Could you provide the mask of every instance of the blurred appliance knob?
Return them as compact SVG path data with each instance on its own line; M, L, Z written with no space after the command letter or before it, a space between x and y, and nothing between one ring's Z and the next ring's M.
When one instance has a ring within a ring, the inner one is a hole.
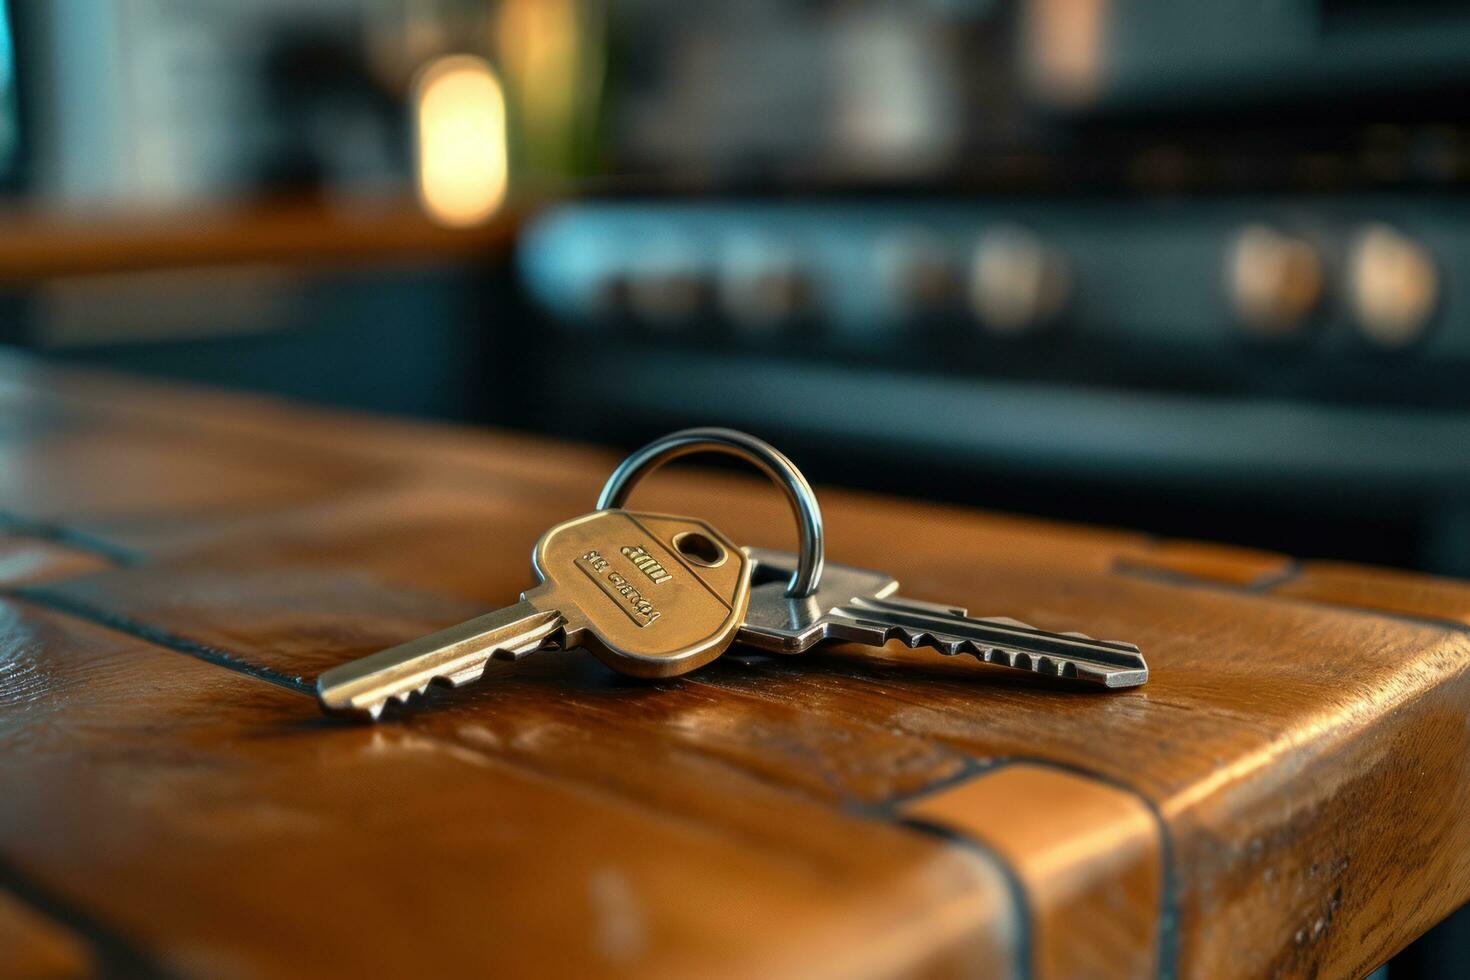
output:
M623 259L627 273L627 303L631 313L648 326L670 328L692 319L709 299L709 276L701 259L699 244L681 235L668 233L640 243L629 242Z
M628 300L630 308L639 319L655 326L672 326L693 317L703 304L707 291L707 283L692 271L667 270L643 272L630 277L628 284Z
M593 320L609 320L626 314L629 308L630 284L628 277L620 272L611 271L597 275L590 281L583 297L582 313Z
M1419 243L1386 225L1374 224L1361 231L1350 249L1348 261L1348 298L1360 330L1367 339L1382 347L1392 349L1405 347L1422 337L1435 310L1439 293L1439 273L1432 257Z
M1065 257L1029 231L1014 227L1000 227L985 233L976 245L970 269L969 296L972 308L988 332L1002 336L1012 336L1030 333L1052 322L1064 309L1072 293L1072 275Z
M888 234L878 242L874 255L874 261L889 307L901 315L918 316L952 310L958 307L964 294L963 277L950 249L943 240L920 229L909 229Z
M735 325L753 331L766 331L793 320L810 311L814 292L810 278L802 269L795 255L781 244L757 239L739 239L726 248L721 265L718 283L718 298L721 309Z
M1230 297L1240 321L1249 332L1262 337L1286 337L1298 334L1322 299L1324 288L1323 262L1315 248L1309 242L1282 233L1266 225L1256 224L1247 227L1235 239L1228 258L1227 280Z

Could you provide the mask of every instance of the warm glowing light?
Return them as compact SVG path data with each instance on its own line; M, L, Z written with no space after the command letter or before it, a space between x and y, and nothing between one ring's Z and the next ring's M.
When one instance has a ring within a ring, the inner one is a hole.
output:
M421 204L432 218L447 225L462 227L484 222L500 207L506 195L508 178L506 111L502 86L493 68L480 58L464 55L443 57L423 69L416 86L417 126L417 183Z

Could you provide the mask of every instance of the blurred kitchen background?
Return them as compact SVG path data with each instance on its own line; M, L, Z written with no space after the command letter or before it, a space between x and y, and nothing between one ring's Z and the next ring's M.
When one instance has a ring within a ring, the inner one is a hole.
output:
M504 426L626 446L687 423L735 424L780 443L818 480L1293 552L1470 575L1470 5L1452 0L758 0L701 4L648 0L8 0L0 45L0 343L52 358L275 392L331 404Z

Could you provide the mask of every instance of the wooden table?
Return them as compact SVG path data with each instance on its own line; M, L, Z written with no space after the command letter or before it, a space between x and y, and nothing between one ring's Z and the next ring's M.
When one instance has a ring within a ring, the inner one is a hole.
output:
M66 213L0 206L0 287L24 286L59 278L237 265L306 266L325 263L424 262L447 259L488 260L508 253L520 210L503 212L487 224L467 229L446 228L432 223L414 202L406 200L365 201L350 209L299 199L281 199L181 210Z
M589 508L614 459L604 452L519 437L332 414L265 400L61 373L7 360L0 374L0 974L435 975L450 973L845 977L905 974L1075 976L1364 975L1470 896L1470 585L839 492L823 493L833 560L894 570L908 594L1141 644L1154 674L1147 687L1112 694L1063 689L956 657L850 648L793 659L731 655L687 678L656 683L625 681L580 651L540 654L374 728L322 718L310 692L321 669L502 605L529 583L528 550L546 525ZM784 547L794 538L780 494L757 480L676 466L635 493L636 506L713 516L738 541Z

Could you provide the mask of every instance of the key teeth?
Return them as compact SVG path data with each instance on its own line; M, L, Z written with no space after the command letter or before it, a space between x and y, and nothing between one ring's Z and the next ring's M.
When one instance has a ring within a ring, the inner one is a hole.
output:
M917 630L901 626L891 626L887 631L886 639L900 639L912 649L928 646L946 656L969 654L984 663L1028 671L1037 674L1075 680L1083 679L1079 666L1076 662L1046 654L1033 654L1022 651L1013 651L967 639L956 639L926 630ZM1097 672L1097 677L1108 686L1112 686L1108 672ZM1080 633L1069 633L1073 637L1089 640L1093 639Z
M488 668L488 661L479 665L479 670L469 670L457 674L436 676L415 687L389 694L381 701L369 706L365 709L371 720L378 721L390 701L405 707L409 706L414 699L425 697L430 687L437 682L447 686L459 687L482 678Z
M389 703L396 703L404 707L409 706L415 698L422 698L426 696L429 688L437 682L447 686L458 687L482 678L488 668L488 659L478 670L461 672L460 674L436 676L419 685L388 694L383 699L358 709L374 722L380 720Z
M426 694L433 681L440 678L434 678L415 687L389 695L390 699L395 701L404 706L408 706L415 697L423 698Z
M365 706L361 709L371 721L379 722L389 703L396 703L404 707L408 706L415 697L424 697L432 682L426 682L416 687L389 694L381 700Z
M330 669L317 678L316 691L320 706L328 713L378 721L393 702L407 707L436 684L457 687L483 677L492 655L501 648L520 656L565 639L568 619L560 612L540 609L523 599L520 603L444 630Z

